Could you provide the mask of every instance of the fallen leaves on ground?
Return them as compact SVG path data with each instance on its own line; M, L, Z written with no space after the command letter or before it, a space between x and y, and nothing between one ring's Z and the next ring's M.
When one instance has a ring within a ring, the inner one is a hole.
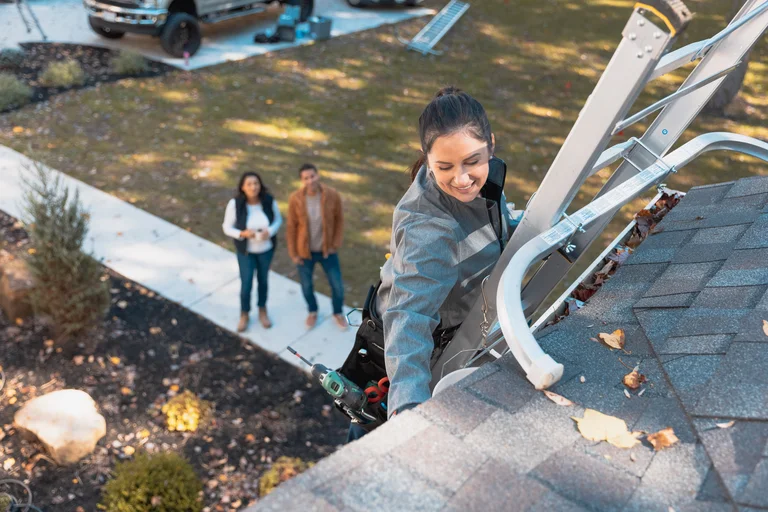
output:
M647 436L647 439L653 446L656 452L675 444L680 441L675 434L673 428L669 427Z
M571 417L577 424L580 433L586 439L594 441L606 441L610 444L619 448L631 448L640 443L638 437L642 434L639 432L629 432L625 421L615 417L609 416L592 409L586 409L583 418Z
M617 349L623 349L625 342L625 335L623 329L616 329L612 334L604 333L599 333L599 338L607 345L612 348Z
M151 333L149 334L155 335L160 334L162 331L163 330L159 327L150 327L149 332Z
M647 379L644 374L639 373L639 368L635 367L630 373L625 375L623 379L623 384L628 388L634 390L638 389L641 385L643 383L647 381Z
M551 392L547 390L542 390L546 397L556 404L562 406L570 406L574 405L572 401L558 394Z

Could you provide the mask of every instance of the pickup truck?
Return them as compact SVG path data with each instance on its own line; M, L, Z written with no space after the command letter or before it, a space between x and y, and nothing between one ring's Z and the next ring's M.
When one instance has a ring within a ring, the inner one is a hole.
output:
M271 0L83 0L90 26L98 35L110 39L119 39L126 33L135 33L151 35L159 38L163 49L169 54L178 58L193 54L199 49L202 38L200 24L205 23L213 23L249 15L265 11ZM306 21L312 14L314 7L314 0L277 0L282 4L300 5L300 21Z

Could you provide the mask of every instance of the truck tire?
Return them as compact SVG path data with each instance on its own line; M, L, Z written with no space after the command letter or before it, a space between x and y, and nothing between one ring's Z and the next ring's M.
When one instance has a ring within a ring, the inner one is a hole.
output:
M126 33L119 31L117 31L99 26L92 16L88 16L89 24L92 30L97 34L102 37L109 39L118 39L123 37Z
M281 3L292 5L300 6L300 22L305 22L312 16L314 9L314 0L285 0Z
M186 52L191 56L195 54L200 47L202 37L200 27L196 18L188 13L178 12L170 15L162 29L160 37L162 46L165 51L173 57L182 58Z
M359 7L363 5L363 0L347 0L347 2L350 6L355 7Z

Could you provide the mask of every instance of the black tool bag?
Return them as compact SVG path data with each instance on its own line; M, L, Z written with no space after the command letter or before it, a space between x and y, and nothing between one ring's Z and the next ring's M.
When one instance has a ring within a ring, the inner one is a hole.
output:
M362 323L358 329L353 347L345 362L338 371L363 389L387 376L385 364L383 323L378 315L375 302L381 284L380 280L377 285L370 288L364 306L362 314ZM435 345L431 359L431 367L453 337L459 326L444 329L439 328L432 334ZM369 404L366 411L380 420L370 425L361 425L367 430L372 430L387 420L386 397L381 403ZM360 349L365 349L368 357L363 357L360 353Z

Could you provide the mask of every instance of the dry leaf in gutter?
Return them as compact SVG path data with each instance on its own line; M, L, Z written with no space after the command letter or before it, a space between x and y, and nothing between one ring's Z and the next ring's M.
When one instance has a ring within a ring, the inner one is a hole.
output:
M556 404L562 406L570 406L574 405L572 401L558 394L551 392L547 390L542 390L546 397Z
M639 373L637 366L633 371L623 377L623 384L628 388L634 390L638 389L647 379L644 374Z
M647 439L653 446L656 452L675 444L680 440L675 436L673 428L669 427L658 432L647 436Z
M616 349L623 349L625 342L625 335L623 329L616 329L613 333L609 334L605 333L599 333L599 338L606 344L610 347Z
M583 418L572 417L577 423L579 431L585 439L596 441L605 441L619 448L631 448L639 443L637 437L641 436L639 432L628 432L625 421L615 417L606 415L592 409L586 409Z

